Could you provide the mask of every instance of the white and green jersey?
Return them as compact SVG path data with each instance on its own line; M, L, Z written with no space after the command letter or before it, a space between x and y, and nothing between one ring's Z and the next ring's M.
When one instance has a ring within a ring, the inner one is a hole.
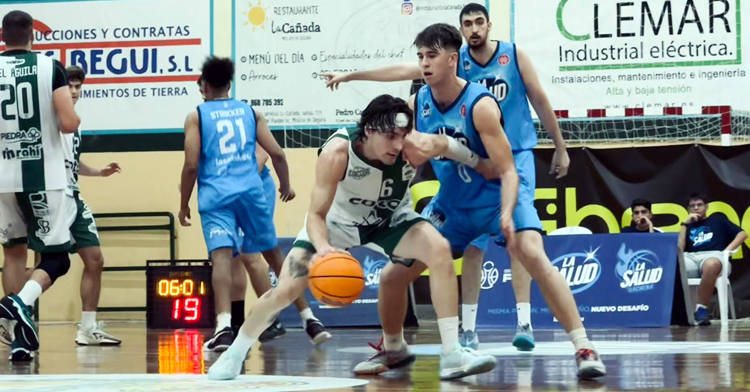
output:
M326 220L342 224L363 227L375 227L390 223L397 211L412 210L412 201L409 189L410 182L415 178L416 170L399 155L395 165L385 165L370 161L354 149L355 134L344 129L340 129L330 137L326 143L335 138L343 138L350 141L348 149L348 163L345 176L339 183L334 199Z
M80 168L80 150L81 138L80 131L73 132L75 133L63 135L63 142L65 150L65 161L67 176L67 185L69 189L75 192L79 192L80 189L78 183Z
M64 68L59 62L44 55L26 51L8 51L0 55L0 174L0 193L19 192L32 192L65 189L67 185L64 147L52 98L54 89L67 84Z

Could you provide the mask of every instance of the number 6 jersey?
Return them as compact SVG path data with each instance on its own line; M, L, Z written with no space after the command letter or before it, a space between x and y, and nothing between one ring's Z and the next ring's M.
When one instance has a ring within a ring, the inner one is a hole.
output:
M57 88L67 86L67 78L62 64L47 56L23 50L6 51L0 57L0 174L0 193L23 192L33 192L66 189L67 182L64 147L53 102L53 91Z

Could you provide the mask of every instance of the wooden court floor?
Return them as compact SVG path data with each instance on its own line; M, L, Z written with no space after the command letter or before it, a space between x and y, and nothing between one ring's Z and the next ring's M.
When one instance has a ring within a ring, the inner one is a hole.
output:
M491 373L466 378L461 381L442 382L437 378L439 339L435 323L426 322L421 328L407 331L407 339L419 357L408 371L396 371L377 377L357 379L350 372L356 363L367 358L371 351L366 342L376 342L379 336L378 330L333 329L334 338L320 349L312 347L303 331L290 329L284 338L253 348L245 364L245 375L233 382L209 382L204 374L216 357L202 352L202 343L211 331L183 330L147 330L144 323L109 323L105 329L123 339L122 347L75 347L75 325L41 325L41 349L32 363L11 363L7 361L9 350L5 345L0 350L0 391L305 391L309 390L342 391L460 391L671 390L750 390L750 322L740 320L722 329L719 325L697 328L630 329L589 331L589 336L601 353L609 374L599 382L579 382L576 377L572 346L563 331L535 331L538 347L531 354L519 353L509 343L513 330L480 331L480 349L497 356L499 366Z

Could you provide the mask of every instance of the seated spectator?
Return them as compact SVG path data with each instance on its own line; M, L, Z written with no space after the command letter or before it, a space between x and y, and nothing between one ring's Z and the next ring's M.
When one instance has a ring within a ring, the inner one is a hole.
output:
M652 222L653 216L651 209L652 203L645 199L636 199L632 202L631 207L633 216L631 225L622 229L622 233L663 233L661 229L654 227Z
M716 281L722 270L722 252L736 249L749 237L740 227L730 222L723 214L714 214L709 217L706 216L708 205L707 199L704 195L694 194L689 197L688 205L689 217L682 225L679 236L678 246L684 253L684 260L688 278L702 278L698 291L698 297L695 314L695 320L697 325L710 325L709 315L706 307L712 296ZM732 273L730 267L726 274Z

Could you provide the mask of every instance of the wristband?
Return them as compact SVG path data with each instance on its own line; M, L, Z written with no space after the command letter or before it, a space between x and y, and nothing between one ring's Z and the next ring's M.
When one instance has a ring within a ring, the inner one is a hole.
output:
M472 151L467 147L460 143L452 137L446 136L448 140L448 146L447 151L449 154L451 159L468 166L474 169L479 163L479 156Z

